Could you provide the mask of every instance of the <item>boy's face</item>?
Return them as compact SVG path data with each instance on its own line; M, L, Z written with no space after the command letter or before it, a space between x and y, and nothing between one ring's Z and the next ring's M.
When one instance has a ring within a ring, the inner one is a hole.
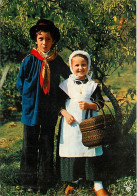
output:
M75 75L77 75L80 79L84 79L86 74L87 74L88 69L88 65L87 61L83 58L78 56L74 57L73 57L71 61L72 69Z
M48 52L54 43L56 41L53 41L53 38L52 38L50 33L49 32L45 32L41 31L37 33L36 43L39 50L45 53Z

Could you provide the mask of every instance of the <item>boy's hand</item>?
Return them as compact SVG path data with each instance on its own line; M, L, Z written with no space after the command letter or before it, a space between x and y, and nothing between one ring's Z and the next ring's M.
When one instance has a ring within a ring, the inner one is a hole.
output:
M74 117L64 109L61 111L61 113L64 117L66 121L69 125L73 124L75 121Z

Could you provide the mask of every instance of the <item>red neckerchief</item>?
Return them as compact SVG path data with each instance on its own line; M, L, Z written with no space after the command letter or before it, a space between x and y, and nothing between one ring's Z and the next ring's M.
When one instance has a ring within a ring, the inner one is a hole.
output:
M48 62L54 60L57 56L58 55L56 51L56 49L54 49L54 51L49 52L49 53L46 57L37 49L33 48L31 51L31 55L32 54L40 60L42 61L40 75L40 85L43 90L43 91L46 95L48 93L49 95L50 87L50 68Z

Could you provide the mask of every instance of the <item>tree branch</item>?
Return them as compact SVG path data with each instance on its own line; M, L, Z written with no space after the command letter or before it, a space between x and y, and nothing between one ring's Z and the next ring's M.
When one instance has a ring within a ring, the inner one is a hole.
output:
M74 49L68 46L66 48L70 50L70 51L74 51L72 50Z
M0 81L0 89L1 89L3 85L5 80L10 67L8 66L6 66L3 73L2 77Z

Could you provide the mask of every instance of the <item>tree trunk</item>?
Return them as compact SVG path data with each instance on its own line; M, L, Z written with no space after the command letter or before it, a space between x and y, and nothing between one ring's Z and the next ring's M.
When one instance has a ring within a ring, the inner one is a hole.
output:
M103 91L105 94L110 100L114 108L115 112L116 126L118 130L118 132L121 132L122 128L122 114L120 106L119 107L118 102L114 96L111 92L106 86L103 82L102 84L102 87Z
M5 80L10 67L8 66L6 66L3 73L2 77L0 81L0 89L1 89L3 85Z

